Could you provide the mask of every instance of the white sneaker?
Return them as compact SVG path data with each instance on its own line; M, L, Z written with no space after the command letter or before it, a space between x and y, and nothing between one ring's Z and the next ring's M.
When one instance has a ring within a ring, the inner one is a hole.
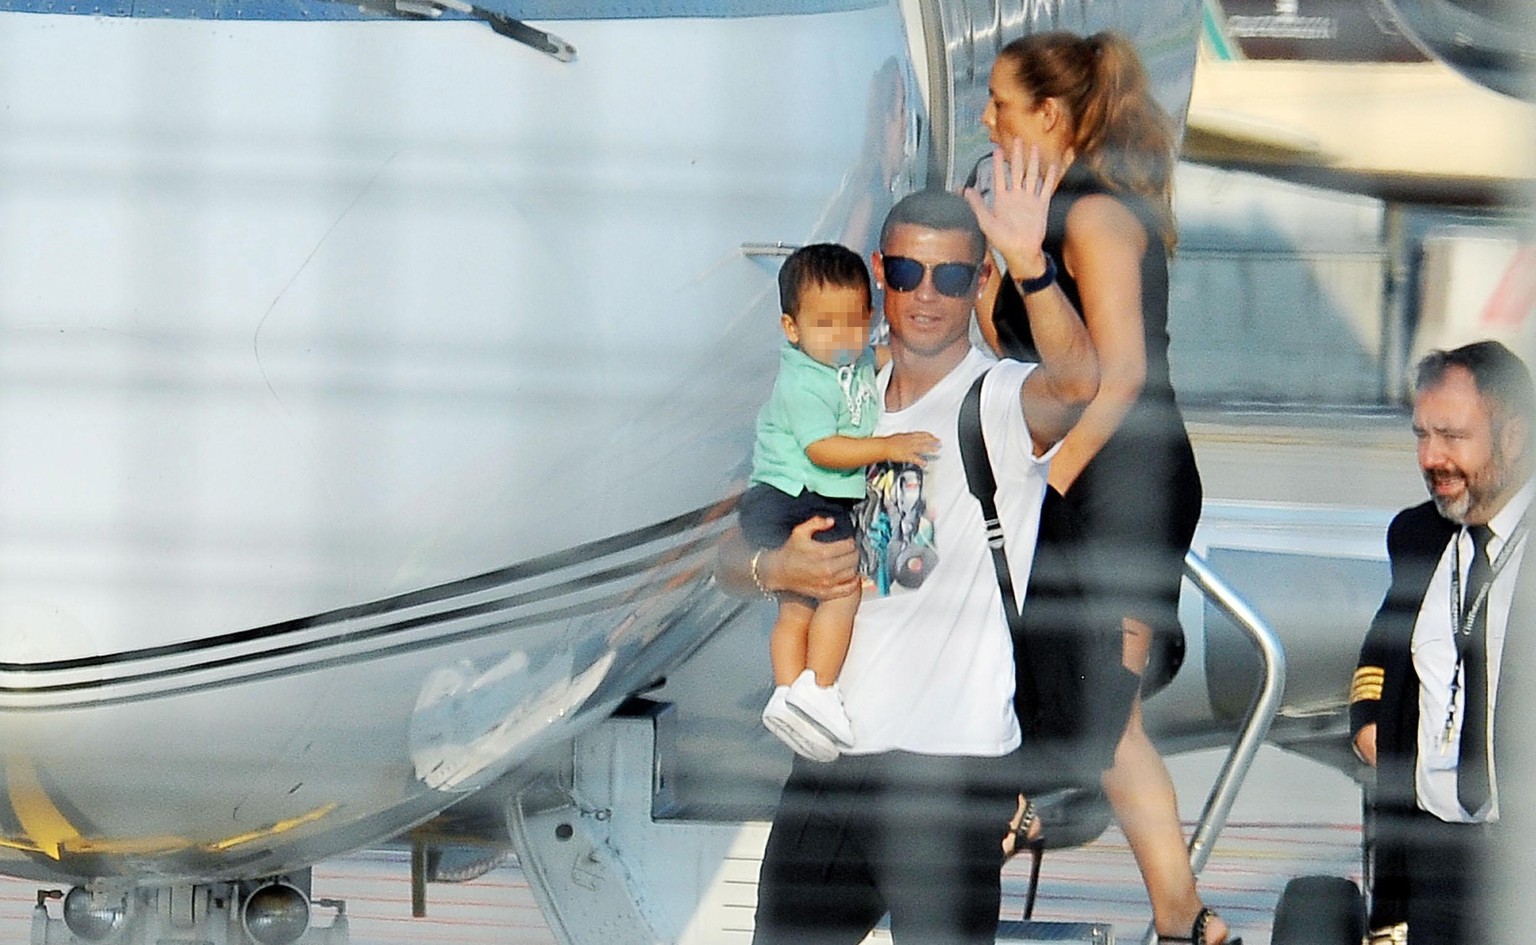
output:
M813 761L824 763L835 760L841 753L830 739L813 724L787 705L789 686L777 686L762 714L762 722L768 730L798 754Z
M787 705L817 727L840 748L850 748L853 743L853 732L836 682L826 688L816 684L814 671L806 669L787 690Z

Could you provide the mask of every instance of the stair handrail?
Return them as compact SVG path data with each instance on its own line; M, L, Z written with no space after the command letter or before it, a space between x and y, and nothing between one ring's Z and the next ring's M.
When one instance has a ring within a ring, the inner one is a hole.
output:
M1190 861L1193 872L1198 876L1208 861L1213 846L1226 821L1241 786L1283 701L1286 669L1286 660L1282 643L1272 628L1242 596L1214 571L1203 557L1192 550L1186 554L1184 565L1185 575L1203 596L1231 619L1258 651L1263 675L1234 742L1212 787L1195 830L1189 842ZM1157 940L1155 929L1149 925L1142 945L1153 945Z

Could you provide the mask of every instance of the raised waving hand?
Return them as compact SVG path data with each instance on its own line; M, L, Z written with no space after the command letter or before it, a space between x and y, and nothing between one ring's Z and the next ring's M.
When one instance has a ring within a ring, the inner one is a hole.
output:
M1031 145L1026 158L1022 139L1015 139L1006 158L1001 147L995 147L992 162L993 180L992 203L990 207L977 189L969 188L963 193L989 242L1001 255L1012 278L1029 279L1042 275L1046 268L1041 248L1046 230L1050 200L1061 180L1062 169L1054 164L1042 170L1039 147Z

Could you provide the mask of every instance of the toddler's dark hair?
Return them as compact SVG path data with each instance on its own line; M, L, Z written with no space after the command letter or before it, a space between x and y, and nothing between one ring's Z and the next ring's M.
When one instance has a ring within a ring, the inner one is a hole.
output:
M782 312L794 317L798 316L801 294L806 287L814 285L862 289L867 307L872 301L869 271L862 257L845 246L831 243L818 243L804 246L794 251L784 262L779 272L778 281Z

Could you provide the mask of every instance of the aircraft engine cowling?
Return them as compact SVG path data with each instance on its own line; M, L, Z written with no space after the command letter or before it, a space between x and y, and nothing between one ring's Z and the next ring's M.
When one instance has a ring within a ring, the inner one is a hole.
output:
M1432 55L1479 84L1511 96L1536 101L1536 8L1524 0L1383 0L1405 32Z

